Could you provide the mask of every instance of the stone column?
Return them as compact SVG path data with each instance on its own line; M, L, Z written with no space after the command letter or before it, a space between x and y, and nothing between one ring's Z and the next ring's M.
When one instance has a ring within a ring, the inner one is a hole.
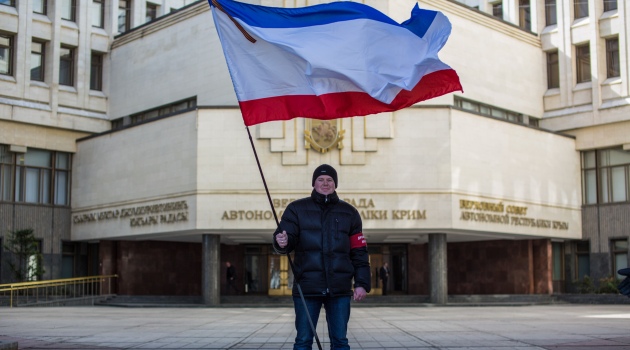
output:
M219 235L203 234L202 239L202 304L209 306L216 306L220 304L220 263L219 252L220 248Z
M429 264L430 274L429 278L430 292L430 299L431 303L442 305L446 304L448 300L447 279L447 245L446 234L440 233L436 234L429 234Z

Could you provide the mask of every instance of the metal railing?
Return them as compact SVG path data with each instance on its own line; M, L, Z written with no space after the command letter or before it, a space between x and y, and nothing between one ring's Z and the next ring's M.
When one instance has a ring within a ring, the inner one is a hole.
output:
M112 283L118 275L101 275L96 276L40 281L5 284L0 284L0 306L18 307L31 306L54 306L77 305L94 305L95 301L104 299L112 295Z

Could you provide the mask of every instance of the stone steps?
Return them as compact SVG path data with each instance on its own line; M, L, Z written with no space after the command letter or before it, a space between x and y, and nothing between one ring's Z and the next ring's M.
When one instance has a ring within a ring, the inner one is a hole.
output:
M554 295L450 295L448 299L448 305L457 306L510 305L514 306L525 305L533 305L578 302L594 303L600 299L604 303L622 303L627 299L630 304L630 298L612 295L594 295L588 296L584 295L580 298L561 297ZM108 306L149 307L204 307L201 296L140 296L116 295L98 303L97 305ZM245 295L229 295L220 297L220 307L270 307L277 306L290 307L294 304L291 296ZM433 306L428 295L390 295L386 296L369 296L364 302L352 304L361 307L396 306Z

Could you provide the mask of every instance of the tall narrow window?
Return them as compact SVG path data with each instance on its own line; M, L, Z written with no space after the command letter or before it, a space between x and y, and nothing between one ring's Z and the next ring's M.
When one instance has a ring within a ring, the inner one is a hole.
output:
M33 41L31 45L31 80L38 81L44 81L44 74L45 52L45 43L36 41Z
M60 278L71 278L75 277L76 254L78 250L77 247L77 243L69 242L62 242L62 255L61 274Z
M104 4L105 0L92 0L91 12L92 20L92 26L94 27L103 28L104 26Z
M531 31L531 13L530 0L519 0L519 27L525 30L530 31Z
M33 3L33 12L46 15L47 13L47 0L34 0Z
M12 153L9 150L9 146L5 145L0 145L0 201L11 201L12 196L13 174L13 164L14 162Z
M556 0L545 0L545 21L546 26L549 26L557 24Z
M158 10L159 6L151 3L146 2L146 11L145 22L149 22L156 19L158 15Z
M95 53L93 52L91 56L90 84L90 89L100 91L102 90L103 64L103 55L99 53Z
M74 49L72 48L62 46L60 52L60 69L59 84L69 86L74 86Z
M590 276L590 241L578 241L576 244L576 266L577 264L576 273L576 279L580 280L587 276Z
M26 273L27 274L26 279L28 281L36 281L42 278L41 274L42 270L42 258L41 254L42 248L42 241L38 239L35 243L38 254L30 255L27 262Z
M565 280L564 267L564 244L559 242L552 242L552 279L553 287L554 291L561 291L564 289L564 285L563 281Z
M588 1L589 0L574 0L574 18L577 19L587 17L589 16Z
M6 34L0 33L0 74L5 75L13 75L13 36Z
M119 0L118 19L118 32L122 33L127 31L131 29L131 0Z
M61 17L62 19L70 21L75 21L76 17L76 0L62 0Z
M613 256L613 274L620 280L626 277L616 273L619 269L628 268L628 249L629 247L627 239L620 239L618 240L612 240L611 245Z
M603 0L603 2L604 12L616 10L618 9L618 0Z
M584 45L580 45L575 47L576 55L576 83L591 82L591 75L590 52L590 44L586 44Z
M0 5L15 6L15 1L13 0L0 0Z
M582 153L582 174L583 200L584 204L597 204L597 174L596 151L587 151Z
M68 206L70 203L70 180L71 158L70 153L55 152L54 185L54 205Z
M607 78L618 77L620 76L620 70L619 47L619 42L618 38L606 39L606 52L607 74Z
M503 11L502 2L500 2L492 4L492 12L493 16L497 17L501 19L503 18Z
M558 50L550 52L547 52L547 73L548 89L557 88L559 87L559 80L560 76L559 71L559 59Z

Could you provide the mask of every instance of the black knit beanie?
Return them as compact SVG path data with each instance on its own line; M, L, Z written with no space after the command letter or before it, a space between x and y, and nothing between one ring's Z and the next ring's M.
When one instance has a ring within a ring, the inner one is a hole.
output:
M322 164L316 168L313 174L312 181L312 186L314 186L314 184L317 178L322 175L326 175L331 176L335 184L335 188L339 187L338 186L337 173L335 169L331 166L327 164Z

